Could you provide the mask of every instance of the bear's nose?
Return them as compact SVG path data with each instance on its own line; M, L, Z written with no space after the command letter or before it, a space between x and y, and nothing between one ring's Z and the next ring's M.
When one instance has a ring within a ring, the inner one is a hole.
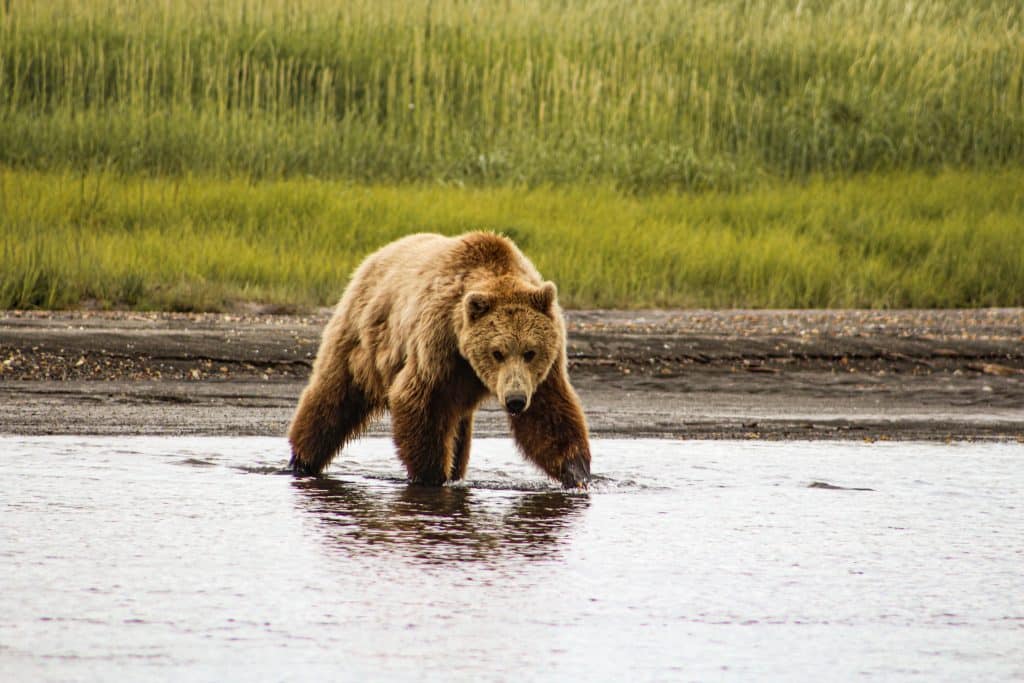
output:
M525 409L527 401L525 394L511 394L506 397L505 405L509 413L515 415L520 413Z

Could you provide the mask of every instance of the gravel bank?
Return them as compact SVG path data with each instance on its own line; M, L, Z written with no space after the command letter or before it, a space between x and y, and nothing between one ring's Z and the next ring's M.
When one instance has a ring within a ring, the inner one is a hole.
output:
M595 434L703 438L834 439L1024 439L1024 309L902 311L569 311L571 372ZM283 434L310 367L328 310L313 315L136 313L132 312L0 312L0 432L26 434ZM503 414L494 405L486 405L477 418L477 434L506 434ZM372 430L386 432L386 420Z

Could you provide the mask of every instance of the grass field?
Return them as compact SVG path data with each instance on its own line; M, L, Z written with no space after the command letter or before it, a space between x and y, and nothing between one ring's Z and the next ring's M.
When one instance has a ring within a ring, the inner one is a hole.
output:
M944 167L995 167L1024 161L1024 8L1018 0L753 0L723 3L716 0L481 0L215 0L209 3L138 0L4 0L0 5L0 164L33 169L110 167L125 172L226 174L264 179L306 174L368 182L440 181L490 185L607 182L629 192L746 188L768 176L785 178Z
M945 307L1024 305L1024 171L917 173L763 187L741 194L715 192L635 196L596 186L463 188L427 186L383 187L310 179L252 182L204 177L149 179L112 174L0 170L0 307L65 307L92 300L96 305L181 310L218 310L249 300L304 307L332 304L339 296L351 270L363 255L400 235L421 229L453 234L480 227L513 236L545 275L559 283L563 304L578 307L704 306L809 307Z
M751 0L729 4L711 0L481 0L213 0L0 0L0 307L130 306L147 308L216 309L251 300L303 307L333 303L358 258L394 237L419 228L454 233L478 227L502 231L516 239L573 306L929 306L1024 305L1024 8L1018 0Z

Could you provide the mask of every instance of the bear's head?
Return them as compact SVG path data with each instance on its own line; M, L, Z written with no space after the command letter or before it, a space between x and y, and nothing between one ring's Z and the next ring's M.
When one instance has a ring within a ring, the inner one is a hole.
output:
M556 289L553 283L547 282L538 288L506 285L486 290L469 291L462 299L463 324L459 336L459 349L479 378L512 416L528 409L535 390L543 382L562 351L564 344L564 331L556 319L555 303Z

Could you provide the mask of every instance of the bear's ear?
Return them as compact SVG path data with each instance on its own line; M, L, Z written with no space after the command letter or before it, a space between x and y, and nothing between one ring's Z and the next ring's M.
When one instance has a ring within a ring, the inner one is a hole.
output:
M492 303L491 299L488 295L478 292L471 292L466 294L463 300L463 304L466 315L469 322L475 322L485 315L492 308Z
M531 294L531 304L539 311L546 314L550 314L556 297L557 291L556 287L553 282L545 281L540 288Z

